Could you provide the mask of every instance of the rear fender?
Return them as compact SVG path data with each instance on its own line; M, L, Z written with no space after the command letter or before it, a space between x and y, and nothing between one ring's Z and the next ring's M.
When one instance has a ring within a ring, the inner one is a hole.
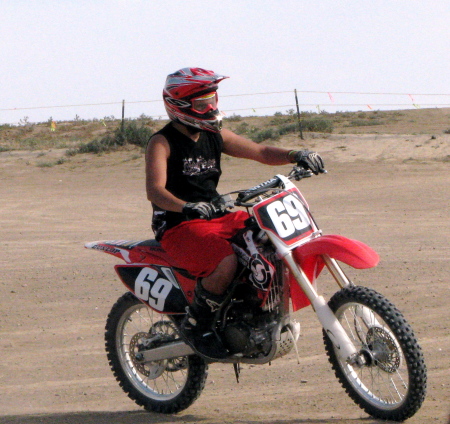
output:
M311 283L313 284L325 266L322 256L326 255L357 269L365 269L375 267L379 261L379 256L375 251L365 244L357 240L349 239L339 235L325 235L314 239L296 248L292 252L295 260L300 266ZM311 303L291 274L290 279L290 289L294 311L307 306Z
M144 241L96 241L84 244L86 248L101 251L112 255L123 260L127 263L157 263L169 266L171 265L176 266L172 258L170 258L158 242L154 240L148 240Z
M193 296L196 279L190 279L180 274L170 267L155 264L151 265L135 264L115 265L116 271L126 288L134 294L139 299L151 308L160 313L167 314L184 314L189 302Z
M173 258L169 257L159 243L154 240L134 241L98 241L86 243L85 247L110 254L125 261L127 265L116 265L115 269L126 288L153 309L166 314L185 313L185 306L193 301L193 294L196 283L196 278L178 266Z

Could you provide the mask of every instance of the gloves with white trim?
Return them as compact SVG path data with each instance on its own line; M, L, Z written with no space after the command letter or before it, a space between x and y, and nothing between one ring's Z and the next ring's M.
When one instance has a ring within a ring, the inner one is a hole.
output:
M213 218L215 213L215 208L211 203L203 202L199 202L193 203L189 202L184 205L182 212L189 219L205 219L209 220Z
M291 151L288 155L292 162L297 162L298 165L306 169L310 169L316 176L319 173L324 173L325 171L323 159L321 157L318 153L306 150L301 150L299 151Z

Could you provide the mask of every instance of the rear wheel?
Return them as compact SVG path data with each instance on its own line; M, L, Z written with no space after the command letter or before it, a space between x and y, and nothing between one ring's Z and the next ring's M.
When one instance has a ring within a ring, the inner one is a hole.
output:
M146 363L139 361L141 352L156 347L179 338L176 327L168 317L151 309L141 302L131 293L125 293L114 305L107 319L105 337L107 357L112 370L118 382L127 395L139 405L150 411L162 413L175 413L186 409L196 400L203 390L207 376L208 366L205 361L196 355L185 356L177 358Z
M337 377L349 396L364 410L374 417L386 420L403 421L415 414L424 400L426 392L426 368L420 347L409 324L395 306L380 294L373 290L363 287L353 286L344 288L335 294L329 301L330 307L359 352L360 365L347 363L340 358L337 350L327 335L324 332L324 341L327 354Z

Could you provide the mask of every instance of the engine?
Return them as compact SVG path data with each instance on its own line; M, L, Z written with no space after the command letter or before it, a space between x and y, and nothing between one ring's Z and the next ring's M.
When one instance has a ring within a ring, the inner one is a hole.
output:
M229 351L233 354L241 354L246 357L264 356L268 354L272 347L272 335L274 327L278 325L278 310L264 311L261 307L261 300L257 297L256 292L249 284L241 284L235 291L235 296L231 301L226 311L222 323L224 323L221 333L222 339Z
M273 331L280 323L283 305L283 269L281 261L277 256L272 245L268 242L267 235L258 236L254 239L253 234L257 234L258 228L254 224L242 230L233 237L233 247L239 259L241 270L239 277L234 281L231 289L232 293L230 302L223 310L219 331L222 339L229 351L233 354L238 354L248 358L256 358L268 355L273 348Z

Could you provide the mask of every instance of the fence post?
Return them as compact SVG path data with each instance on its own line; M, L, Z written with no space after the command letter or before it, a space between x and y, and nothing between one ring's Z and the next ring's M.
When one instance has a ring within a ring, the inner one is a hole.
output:
M124 118L125 104L125 100L123 100L122 103L122 114L121 127L121 131L123 135L124 129Z
M304 140L303 133L301 118L299 108L299 106L297 94L297 90L295 88L294 93L295 91L295 97L297 112L297 118L299 127L300 135L301 139Z

